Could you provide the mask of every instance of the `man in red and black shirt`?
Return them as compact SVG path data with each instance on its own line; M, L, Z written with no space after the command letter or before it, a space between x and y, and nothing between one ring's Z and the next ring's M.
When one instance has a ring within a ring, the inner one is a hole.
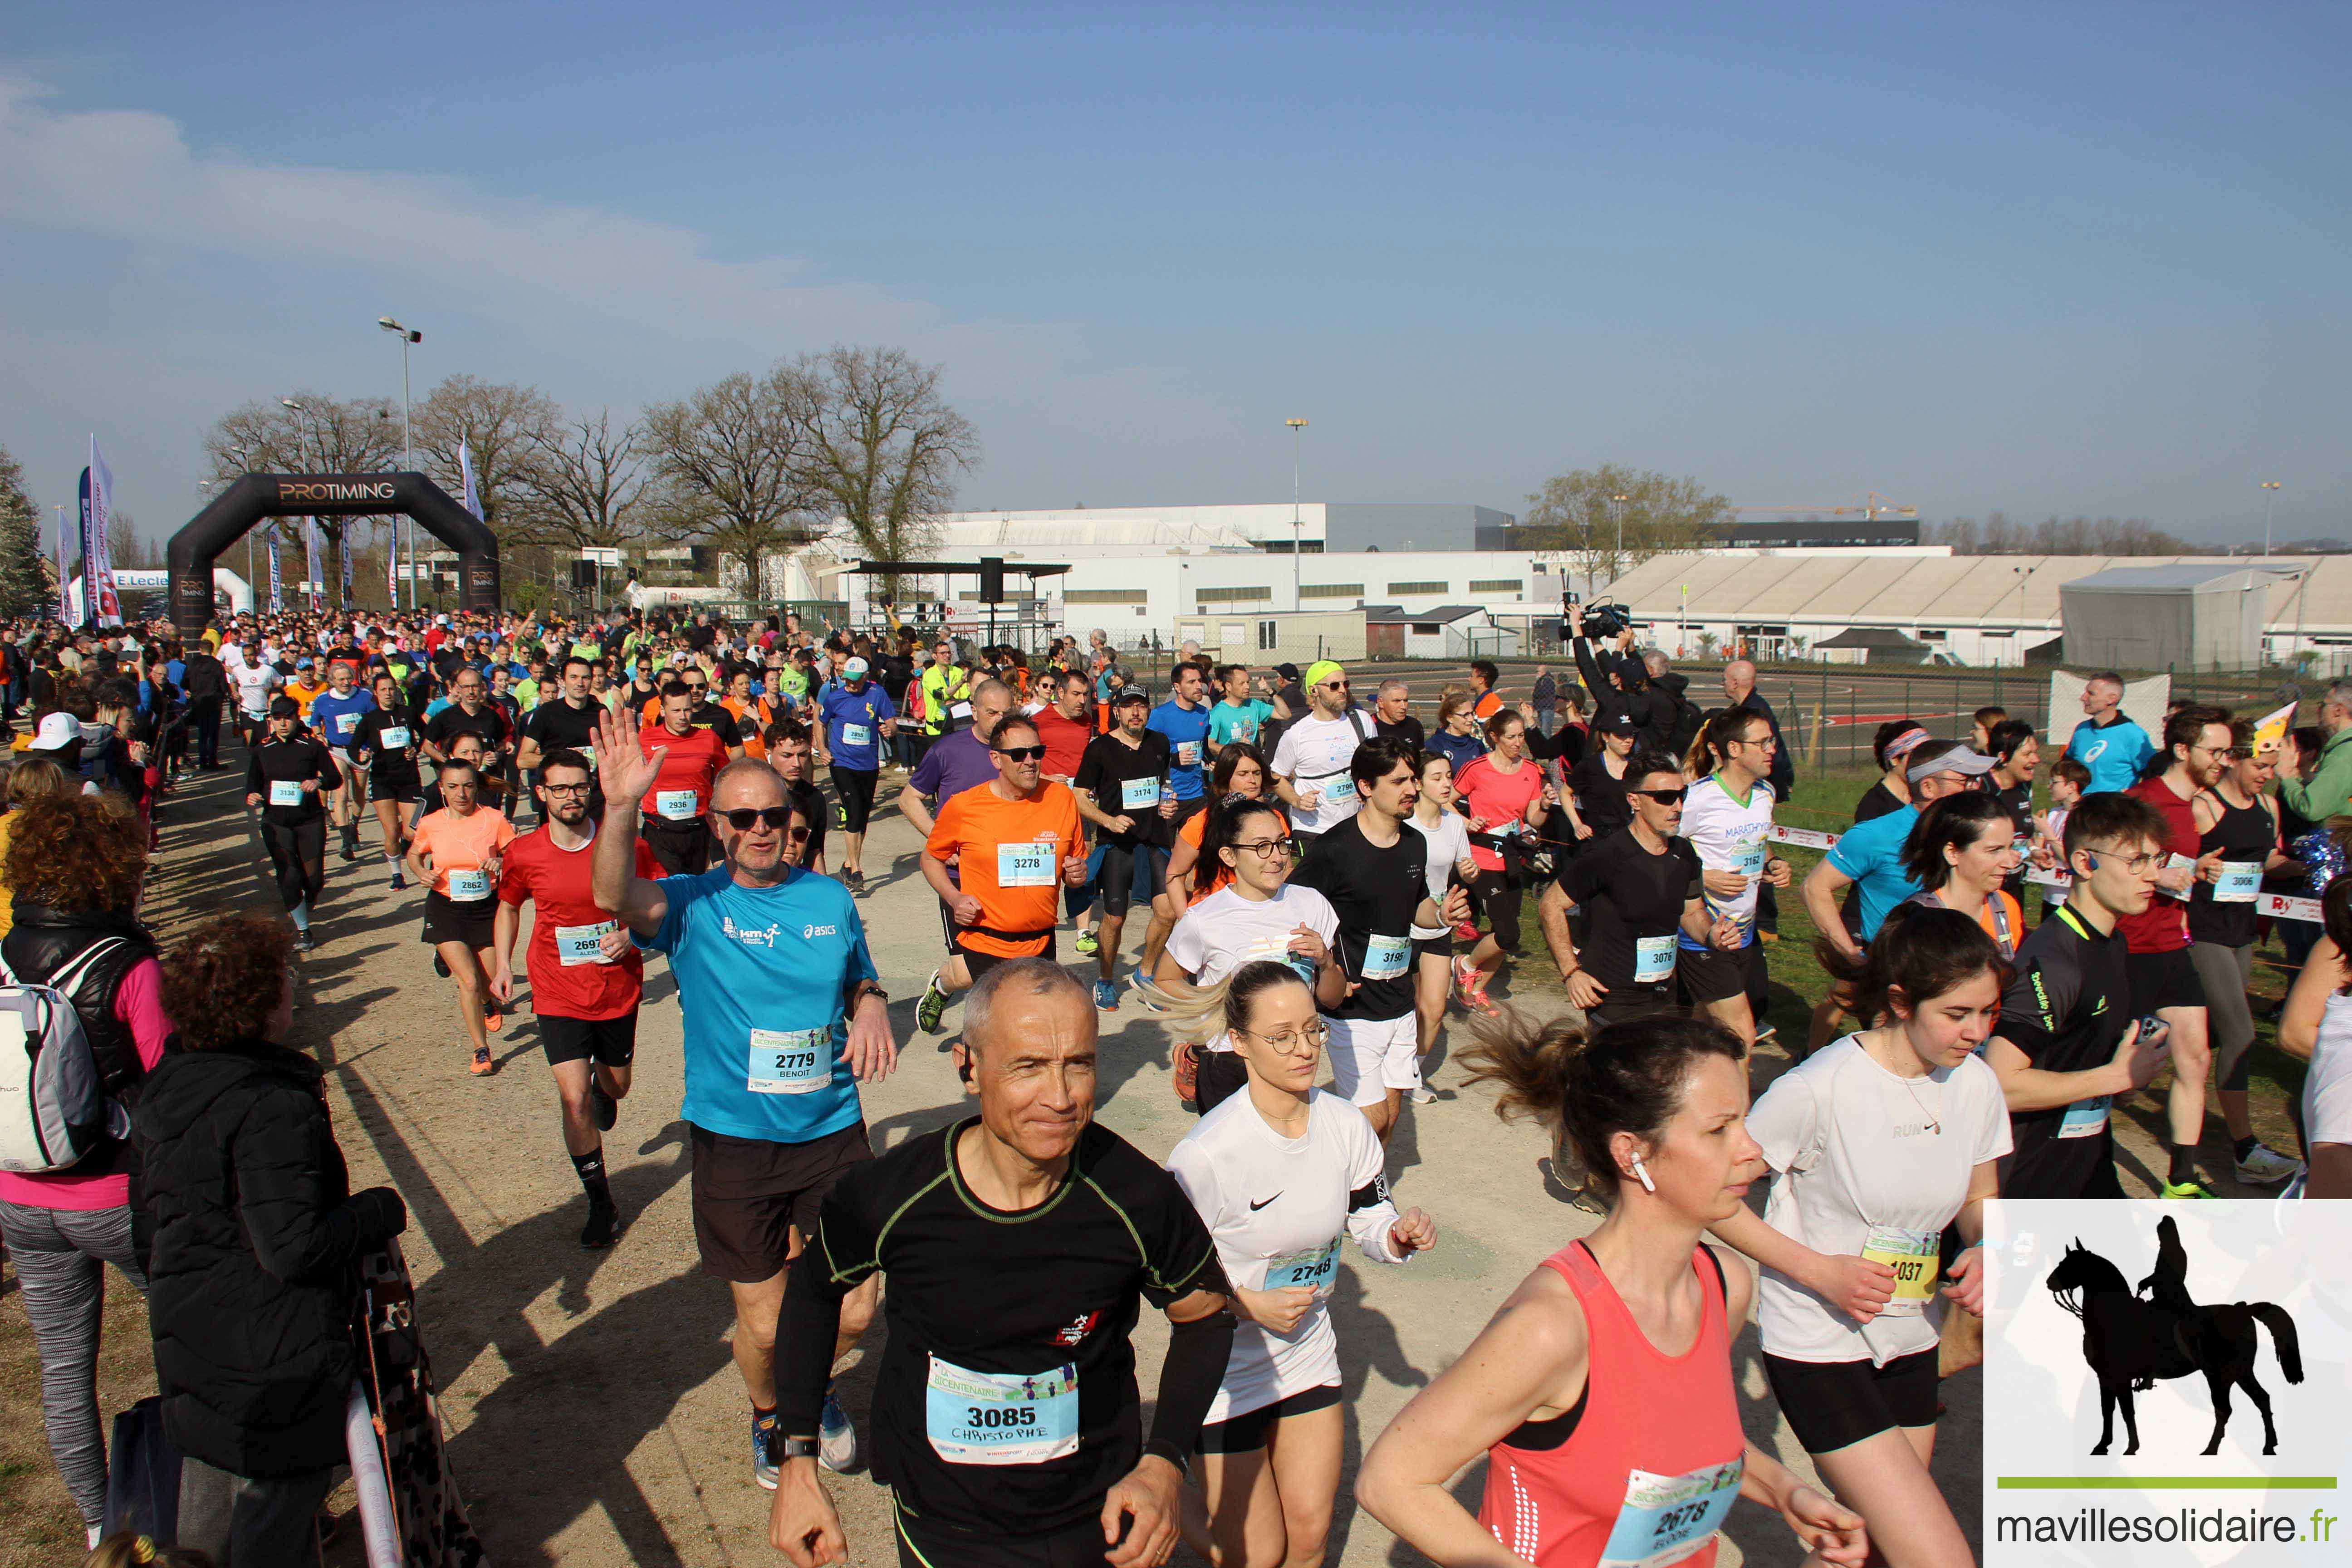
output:
M542 1045L560 1089L565 1144L591 1205L580 1244L593 1250L612 1244L618 1220L604 1166L600 1132L612 1127L629 1088L644 963L628 933L593 902L591 863L595 825L589 816L591 773L585 756L566 748L545 754L537 788L543 826L512 840L502 858L489 989L501 1005L511 1001L513 952L524 901L533 903L535 913L526 964ZM652 879L661 873L643 840L636 847L635 874Z
M667 875L697 875L708 868L712 840L707 816L715 775L730 762L730 748L714 729L695 726L696 693L686 682L673 679L663 687L659 721L640 730L639 743L644 754L662 759L655 783L642 801L641 838Z
M2158 876L2158 894L2143 913L2120 916L2117 926L2126 940L2133 1017L2157 1016L2168 1026L2173 1077L2168 1100L2170 1142L2168 1173L2160 1193L2166 1198L2213 1197L2198 1179L2194 1160L2203 1128L2210 1056L2206 992L2191 960L2185 910L2191 884L2218 877L2221 850L2200 857L2200 838L2191 802L2216 783L2226 766L2232 737L2226 711L2190 704L2175 710L2165 722L2163 753L2149 765L2159 770L2122 792L2152 806L2166 821L2165 867Z

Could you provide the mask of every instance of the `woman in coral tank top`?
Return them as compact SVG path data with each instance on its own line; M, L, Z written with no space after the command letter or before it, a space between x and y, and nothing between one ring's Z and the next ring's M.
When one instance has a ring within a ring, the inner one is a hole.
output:
M1760 1149L1744 1127L1748 1098L1740 1042L1711 1021L1657 1016L1605 1026L1587 1039L1580 1024L1489 1024L1464 1057L1472 1079L1499 1085L1501 1114L1542 1119L1595 1190L1613 1199L1600 1228L1546 1259L1512 1295L1463 1356L1400 1413L1366 1458L1357 1486L1359 1500L1399 1536L1438 1564L1590 1568L1713 1568L1716 1532L1739 1495L1778 1510L1806 1549L1843 1568L1859 1568L1868 1552L1861 1519L1744 1440L1730 1362L1731 1325L1746 1321L1754 1286L1744 1267L1727 1270L1699 1237L1742 1206L1748 1182L1763 1173ZM1489 1456L1485 1494L1475 1520L1447 1492L1446 1482L1483 1450Z

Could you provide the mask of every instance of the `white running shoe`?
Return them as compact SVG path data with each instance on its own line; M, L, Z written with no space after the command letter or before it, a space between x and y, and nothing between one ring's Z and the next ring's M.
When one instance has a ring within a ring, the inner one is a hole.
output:
M820 1417L820 1463L823 1468L837 1474L849 1472L857 1463L858 1447L854 1426L830 1390L826 1395Z
M2285 1181L2303 1169L2302 1163L2284 1155L2257 1141L2245 1158L2235 1161L2235 1175L2241 1183L2256 1185L2269 1185Z

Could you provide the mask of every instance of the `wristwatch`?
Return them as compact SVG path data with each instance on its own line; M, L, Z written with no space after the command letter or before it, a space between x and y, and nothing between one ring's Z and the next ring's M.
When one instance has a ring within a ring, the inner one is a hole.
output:
M776 1453L780 1461L796 1458L818 1458L820 1452L820 1444L817 1438L799 1436L782 1436L776 1439Z
M862 982L851 997L849 1005L853 1010L869 994L884 1001L887 1006L889 995L883 987L872 981Z

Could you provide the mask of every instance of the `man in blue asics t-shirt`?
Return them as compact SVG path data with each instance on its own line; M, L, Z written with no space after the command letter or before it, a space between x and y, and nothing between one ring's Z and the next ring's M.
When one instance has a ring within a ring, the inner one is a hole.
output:
M761 760L737 761L721 769L711 785L709 820L722 863L705 873L646 879L633 874L641 799L656 782L661 760L640 750L633 723L609 712L598 721L596 773L606 794L593 863L595 902L634 932L641 947L669 957L684 1025L684 1106L692 1152L691 1207L703 1270L728 1280L736 1310L733 1353L751 1402L754 1479L775 1487L773 1333L789 1262L814 1230L818 1205L845 1169L871 1156L856 1084L879 1079L896 1065L897 1047L856 908L846 888L792 865L789 852L798 817L783 779ZM836 1470L855 1462L856 1436L837 1405L827 1400L823 1459ZM862 1333L875 1305L871 1293L843 1319L842 1352Z
M355 685L353 665L339 658L328 666L329 689L312 700L310 720L312 731L330 747L340 772L341 783L330 800L331 815L341 833L342 858L347 862L356 858L358 821L364 804L365 774L352 763L349 750L362 718L376 709L372 696Z

